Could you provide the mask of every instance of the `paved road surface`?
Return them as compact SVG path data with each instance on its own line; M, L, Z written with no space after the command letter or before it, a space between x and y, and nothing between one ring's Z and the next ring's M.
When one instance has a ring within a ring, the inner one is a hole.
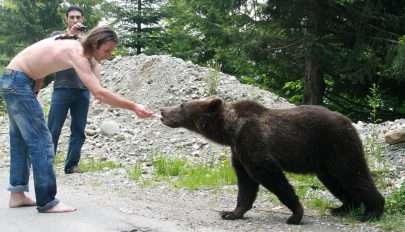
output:
M3 232L54 232L82 232L127 231L138 231L142 232L157 231L185 231L176 227L175 222L162 221L126 214L121 211L116 207L110 205L118 205L126 203L118 203L123 200L111 193L99 194L94 194L94 185L90 188L80 187L72 189L72 186L64 186L58 183L58 192L57 197L67 204L78 208L78 210L71 213L49 214L38 213L35 207L27 207L11 209L8 207L9 193L6 189L8 184L8 168L0 167L0 231ZM35 199L33 187L33 182L31 179L29 196ZM118 204L110 204L115 201Z

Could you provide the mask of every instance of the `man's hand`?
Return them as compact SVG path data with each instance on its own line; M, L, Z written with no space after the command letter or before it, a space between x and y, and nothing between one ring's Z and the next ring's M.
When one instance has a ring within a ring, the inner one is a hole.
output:
M69 31L68 32L69 34L74 35L81 35L83 31L84 30L79 29L84 27L85 26L81 23L79 22L77 23L71 27Z
M143 119L148 118L154 117L155 114L149 110L147 106L140 104L134 103L134 107L133 111L137 114L138 117Z

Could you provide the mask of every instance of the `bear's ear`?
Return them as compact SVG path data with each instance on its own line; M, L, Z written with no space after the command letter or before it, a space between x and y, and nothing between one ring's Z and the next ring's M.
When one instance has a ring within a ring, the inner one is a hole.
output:
M224 100L218 97L213 97L208 104L209 109L211 112L215 112L219 110L222 107L223 101Z

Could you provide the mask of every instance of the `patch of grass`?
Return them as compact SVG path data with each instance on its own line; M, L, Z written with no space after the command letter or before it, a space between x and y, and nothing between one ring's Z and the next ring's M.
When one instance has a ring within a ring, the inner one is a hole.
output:
M395 213L404 214L405 216L405 182L404 182L401 187L401 189L390 194L386 197L385 205L385 209L388 215L389 214L397 214Z
M140 178L142 174L141 169L141 167L139 163L135 163L135 164L131 166L129 170L127 170L128 175L131 180L139 180L139 178Z
M301 175L289 173L286 173L287 178L289 181L293 186L296 192L296 194L301 198L299 199L304 199L306 195L310 188L314 189L318 189L323 188L323 186L320 182L315 176L305 175Z
M62 173L63 173L65 157L62 153L59 153L57 152L54 157L54 161L53 164L54 162L55 171L57 174Z
M404 217L405 213L405 183L403 183L400 189L390 194L385 197L385 213L381 219L381 220L376 222L377 225L384 230L395 231L405 231L405 221Z
M178 176L185 165L187 161L185 158L179 158L179 156L172 156L168 157L163 154L158 152L154 152L152 155L152 164L154 168L155 172L155 174L162 176Z
M326 189L323 185L317 178L316 176L310 175L303 175L287 173L286 175L290 182L293 186L298 196L305 206L319 210L321 214L326 213L329 208L334 207L334 205L332 201L325 198L321 196L315 191L313 195L308 198L307 195L310 190L316 190L320 189L324 190Z
M119 167L120 166L112 161L109 161L104 158L100 158L98 159L82 159L79 164L79 166L82 170L86 172L90 172L99 171L107 169L114 169ZM56 153L55 157L54 158L54 165L56 168L56 170L62 169L63 171L65 159L66 158L64 154L62 153Z
M376 223L380 229L381 228L384 231L394 231L401 232L405 231L405 229L404 214L396 213L395 214L385 215L378 221Z
M204 188L212 188L221 186L225 185L236 184L237 180L233 169L230 164L229 160L225 160L215 167L207 164L199 164L188 166L182 171L180 176L175 182L175 187L182 187L186 188L190 190L194 190Z
M378 220L368 222L372 224L376 225L385 231L405 231L405 222L404 218L405 212L405 184L403 184L401 189L386 196L385 197L385 211L382 217ZM289 174L286 175L294 187L295 190L300 199L306 207L317 209L322 215L328 212L329 208L336 207L332 201L323 198L316 194L308 199L305 197L310 188L315 189L325 189L321 182L314 176L301 175ZM364 207L354 210L344 217L352 224L358 223L364 211ZM379 173L379 175L383 175L383 173Z
M46 122L48 119L48 115L50 108L51 102L50 100L46 100L44 107L43 105L43 110Z
M88 172L92 172L99 171L107 169L114 169L119 167L120 166L112 161L109 161L103 158L98 158L100 159L90 159L82 160L79 165L79 166L83 171Z
M64 163L65 159L64 155L61 153L56 153L54 159L54 165L59 165Z
M155 176L152 179L156 181L165 180L169 180L174 187L181 188L185 188L192 190L203 188L214 188L223 185L236 184L236 177L228 159L219 160L218 162L213 162L213 156L210 163L201 163L193 164L185 158L173 155L169 156L156 151L152 153L152 164ZM151 180L143 183L149 184ZM176 178L169 179L174 176Z

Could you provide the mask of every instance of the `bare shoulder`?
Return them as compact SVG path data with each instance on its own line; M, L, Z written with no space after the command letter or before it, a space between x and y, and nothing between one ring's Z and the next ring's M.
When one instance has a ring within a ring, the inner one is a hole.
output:
M51 40L49 41L49 45L56 51L71 55L75 56L79 56L83 54L83 48L79 41L75 40L71 40L69 39L67 40Z

